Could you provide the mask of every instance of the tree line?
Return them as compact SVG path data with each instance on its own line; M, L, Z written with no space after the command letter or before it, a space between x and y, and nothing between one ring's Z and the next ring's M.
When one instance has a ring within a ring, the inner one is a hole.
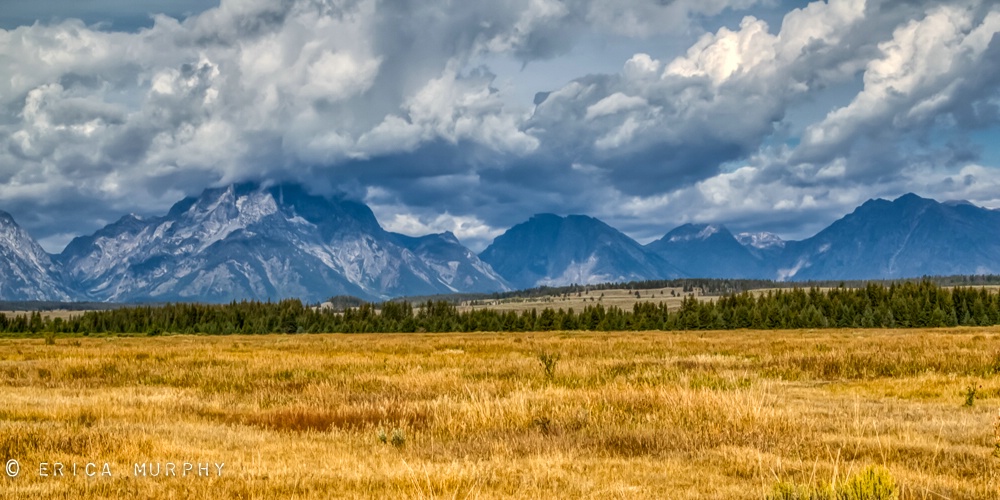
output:
M582 310L550 308L517 312L483 308L459 311L454 304L444 301L429 301L416 305L406 302L367 303L340 311L308 306L297 300L274 302L235 302L220 305L188 303L123 307L111 310L85 312L67 319L43 317L41 313L0 315L0 333L19 335L47 333L72 334L158 334L169 333L206 334L455 332L493 331L498 332L565 330L614 331L732 329L779 329L853 327L901 328L1000 325L1000 294L982 287L944 288L930 281L884 284L870 283L860 288L798 288L728 294L706 302L686 296L678 309L671 310L663 303L639 302L630 310L598 304L585 306Z

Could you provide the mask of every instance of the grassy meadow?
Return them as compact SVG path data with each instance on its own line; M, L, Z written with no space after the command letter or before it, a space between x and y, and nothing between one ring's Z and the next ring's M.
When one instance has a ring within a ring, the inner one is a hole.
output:
M21 472L13 478L0 469L0 498L318 498L341 497L472 498L776 498L777 492L841 485L872 465L884 467L895 481L900 498L1000 498L999 459L995 457L1000 389L1000 330L994 327L920 330L858 330L601 333L195 336L57 338L53 346L42 339L0 339L0 461L16 460ZM149 476L154 464L175 464L176 476ZM203 476L181 474L184 463L211 465ZM147 476L135 477L136 462L146 464ZM57 462L64 475L53 474Z
M581 310L588 306L601 305L605 307L617 307L627 311L632 309L636 303L666 304L671 310L679 308L685 296L691 296L703 300L711 300L719 298L703 294L698 288L686 293L682 287L667 287L663 288L634 290L624 289L589 290L585 292L557 294L527 297L515 297L500 299L488 299L461 303L458 308L459 312L486 308L502 312L509 311L521 312L535 309L540 311L546 308L557 308Z

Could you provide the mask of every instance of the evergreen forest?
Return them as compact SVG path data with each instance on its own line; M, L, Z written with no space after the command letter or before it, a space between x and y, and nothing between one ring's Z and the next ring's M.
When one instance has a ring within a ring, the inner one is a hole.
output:
M17 336L46 333L63 334L168 334L356 333L571 331L578 330L597 331L854 328L910 328L1000 325L1000 293L985 287L943 287L930 281L885 284L871 283L859 288L797 288L727 294L707 300L688 296L672 311L663 303L639 302L630 310L598 304L585 306L582 310L554 308L520 311L499 311L486 307L462 310L447 301L366 303L341 310L308 306L297 300L274 302L235 302L223 304L174 303L162 305L130 306L100 311L87 311L67 318L51 318L39 312L0 316L0 333Z

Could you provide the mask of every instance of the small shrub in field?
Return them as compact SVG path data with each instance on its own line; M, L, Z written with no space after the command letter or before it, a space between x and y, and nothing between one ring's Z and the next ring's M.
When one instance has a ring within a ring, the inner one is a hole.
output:
M891 474L885 467L877 466L871 466L852 476L835 488L828 484L816 486L800 485L784 481L776 484L769 498L771 500L898 500L899 492L894 479Z
M55 345L55 332L45 332L44 335L45 344L48 345Z
M545 434L550 434L554 429L552 420L546 416L540 416L533 419L533 423Z
M891 474L885 467L877 466L871 466L853 476L837 488L837 500L893 500L898 499L899 493L894 479Z
M93 411L85 410L79 413L76 418L76 423L81 426L86 427L91 427L98 422L99 418Z
M999 458L1000 458L1000 413L998 413L998 417L994 424L994 445L993 456Z
M556 367L556 365L561 356L557 353L554 354L543 352L537 356L544 370L545 378L550 381L554 379Z
M974 405L977 393L977 388L974 384L967 387L965 394L965 401L964 406L969 407L975 406Z
M377 436L378 439L381 443L386 444L388 443L388 436L385 430L383 429L379 429Z
M399 448L405 446L405 432L401 429L394 429L392 433L391 444L395 447Z

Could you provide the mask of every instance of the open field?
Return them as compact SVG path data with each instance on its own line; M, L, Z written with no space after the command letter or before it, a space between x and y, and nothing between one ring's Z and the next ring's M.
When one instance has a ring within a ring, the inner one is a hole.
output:
M993 327L925 330L860 330L602 333L200 336L61 338L49 346L41 339L0 339L0 461L17 460L21 473L12 479L0 469L0 491L4 498L150 497L283 498L374 497L447 498L536 497L575 498L768 498L779 481L809 484L839 482L869 465L885 465L901 489L901 498L1000 498L995 428L1000 400L1000 330ZM209 464L206 477L182 474L184 462ZM135 477L135 462L146 463L147 476ZM173 463L177 477L164 477L167 463ZM53 476L56 462L62 464L64 476ZM164 473L149 477L157 463Z
M540 311L546 308L566 310L570 308L579 311L586 307L600 304L606 307L615 306L624 310L631 310L636 302L657 304L664 303L672 309L677 309L686 295L694 296L702 300L710 300L718 297L704 296L697 290L685 293L681 287L635 290L622 289L592 290L587 292L559 294L533 297L518 297L495 300L483 300L463 303L459 307L460 311L485 308L501 311L514 311L519 312L535 309Z
M626 289L614 290L593 290L579 296L575 293L559 295L532 297L519 297L496 300L487 300L475 301L475 306L466 301L458 307L459 312L486 308L501 311L512 311L521 312L535 309L540 311L546 308L583 310L588 305L616 306L624 310L631 310L636 302L660 304L665 303L672 309L678 309L685 295L695 296L701 300L712 300L718 297L702 295L698 290L685 293L680 287L631 291ZM60 319L66 320L82 315L86 310L55 309L38 311L43 318ZM33 311L15 310L13 311L0 311L0 313L12 317L19 315L30 315Z
M36 311L44 318L49 318L54 319L59 318L65 320L79 316L86 312L85 310L77 310L55 309L57 310ZM29 316L35 311L2 311L0 314L3 314L9 317L15 317L20 315Z
M714 301L720 299L719 295L704 294L698 287L686 292L680 287L666 287L664 288L634 290L625 288L621 289L591 290L587 292L477 300L463 302L456 308L461 312L479 309L489 309L503 312L508 311L522 312L533 310L541 311L547 308L581 311L588 306L601 305L605 307L617 307L625 311L631 311L636 303L666 304L671 311L679 309L685 296L691 296L701 301ZM68 320L79 316L89 310L52 309L39 311L40 315L45 318ZM753 295L758 296L771 292L788 291L788 288L766 288L750 290ZM9 317L20 315L30 315L32 311L22 310L0 311ZM1000 290L999 285L973 285L964 288L986 289L995 292ZM822 291L830 291L833 287L817 287ZM942 289L954 289L954 286L943 286ZM419 307L421 302L417 301L414 305Z
M629 290L625 289L591 290L585 293L571 293L524 297L515 297L496 300L481 300L462 303L459 307L460 311L486 308L501 311L512 311L521 312L535 309L540 311L546 308L559 309L572 309L579 311L585 307L599 304L606 307L615 306L626 311L631 310L636 303L666 304L670 310L679 309L685 296L692 296L701 301L712 301L720 299L718 294L704 294L698 287L686 292L680 287L667 287L665 288ZM753 295L758 296L771 292L790 291L786 288L765 288L750 290ZM971 285L963 288L985 289L994 292L1000 291L1000 285ZM825 292L835 288L830 286L816 288ZM942 289L954 289L956 286L943 286ZM846 287L850 289L857 289L853 287Z

